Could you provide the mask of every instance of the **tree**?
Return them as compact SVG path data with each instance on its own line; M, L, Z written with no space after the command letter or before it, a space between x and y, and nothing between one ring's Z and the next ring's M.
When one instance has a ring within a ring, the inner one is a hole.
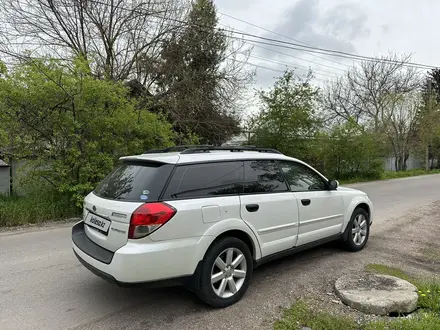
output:
M36 57L49 55L54 58L79 57L87 60L93 73L96 77L116 80L137 79L145 85L154 78L151 74L149 68L160 53L161 46L167 35L181 26L180 20L186 12L185 2L177 0L165 0L161 1L149 0L55 0L4 0L0 9L0 16L5 24L5 28L0 36L4 41L2 49L5 53L13 55L21 54L24 48L30 50Z
M431 92L437 102L440 102L440 69L433 69L428 72L426 79L425 77L425 79L423 87L423 91L425 95L426 98L431 89ZM429 101L425 98L425 103Z
M245 62L234 59L243 49L242 44L238 44L228 37L224 31L217 29L218 19L215 5L212 0L198 0L193 3L187 19L188 24L178 33L174 34L163 48L159 65L158 94L164 97L163 101L168 115L177 131L186 133L194 132L206 143L220 144L233 135L239 132L239 115L236 107L240 97L251 77L251 73L244 68Z
M247 53L243 43L230 38L216 27L217 23L216 9L211 0L199 0L194 2L175 0L129 0L5 0L0 9L0 16L3 20L5 28L0 31L0 52L20 61L48 56L55 59L64 60L64 64L68 64L71 58L83 58L94 78L125 82L131 89L130 97L139 98L139 106L156 113L163 112L179 132L175 137L179 140L194 140L194 133L198 134L203 142L220 143L237 132L243 92L252 78L252 72L246 69ZM24 48L30 52L24 53Z
M311 74L304 80L295 76L293 71L287 70L282 77L278 78L273 87L268 92L260 91L259 95L262 106L261 112L256 117L253 122L253 135L252 142L258 145L277 149L284 153L303 159L307 161L313 156L313 150L312 145L316 142L314 138L320 126L320 120L315 111L318 90L310 84Z
M324 150L322 155L325 165L324 171L336 178L341 179L356 179L360 178L375 179L379 179L384 169L383 163L380 158L383 152L380 148L379 137L374 133L361 126L353 120L349 120L341 125L335 125L327 136L327 139L322 139L321 145Z
M419 91L412 91L402 95L390 96L391 98L395 98L385 110L388 121L384 125L384 132L390 143L395 159L395 167L397 171L407 169L407 162L411 151L414 151L417 143L417 117L421 103L421 99Z
M173 134L170 125L160 117L136 106L136 101L127 99L128 90L122 84L107 80L96 80L90 74L87 64L79 60L67 68L56 61L33 61L15 68L1 80L0 97L0 118L7 118L10 123L18 123L20 134L19 145L14 156L35 159L31 162L32 174L45 180L58 191L67 193L72 196L79 205L85 193L89 192L111 169L120 156L141 153L148 149L172 145Z
M384 136L390 143L396 162L396 169L406 169L406 163L409 156L410 148L415 145L415 126L416 121L415 110L417 106L416 93L420 92L421 82L421 77L416 68L406 65L410 60L409 56L400 56L392 54L386 57L379 58L375 61L365 61L349 70L345 75L327 86L322 99L322 106L327 115L327 119L343 121L352 120L362 127L371 128L376 134Z
M418 114L417 132L419 139L420 147L423 151L425 162L425 169L428 170L433 168L435 159L440 159L440 70L434 69L429 72L425 80L422 93L423 99L423 104L420 108Z
M358 66L352 67L345 75L328 85L323 95L322 102L323 107L328 113L329 119L339 118L345 120L354 119L358 124L363 124L367 123L371 125L375 132L380 132L384 125L385 125L393 114L388 110L395 108L394 103L399 99L391 96L402 95L419 89L421 85L421 78L416 68L406 65L410 60L410 56L405 55L401 56L394 54L389 54L391 55L379 58L375 61L364 61Z

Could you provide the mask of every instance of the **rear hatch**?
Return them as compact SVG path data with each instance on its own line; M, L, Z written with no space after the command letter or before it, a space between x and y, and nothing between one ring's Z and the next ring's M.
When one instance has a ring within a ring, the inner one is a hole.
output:
M170 175L174 165L148 161L132 160L125 160L117 167L100 183L96 189L85 198L83 216L86 235L97 244L106 249L111 251L115 251L126 244L128 239L128 232L132 213L143 204L157 201Z

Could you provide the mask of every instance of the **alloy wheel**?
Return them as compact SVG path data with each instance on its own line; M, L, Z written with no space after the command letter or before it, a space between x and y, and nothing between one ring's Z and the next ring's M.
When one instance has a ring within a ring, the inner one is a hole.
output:
M358 214L355 218L353 222L352 229L352 236L354 244L358 245L359 246L363 244L366 238L367 234L367 221L366 217L362 214Z
M219 254L214 263L211 270L211 284L216 295L222 298L229 298L235 295L241 288L245 282L247 270L247 263L244 254L238 248L228 248Z

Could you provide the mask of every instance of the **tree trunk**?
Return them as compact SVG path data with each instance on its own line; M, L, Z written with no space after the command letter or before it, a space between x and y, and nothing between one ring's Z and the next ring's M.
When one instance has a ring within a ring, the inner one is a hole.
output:
M429 171L429 145L427 142L425 150L425 170L428 171Z

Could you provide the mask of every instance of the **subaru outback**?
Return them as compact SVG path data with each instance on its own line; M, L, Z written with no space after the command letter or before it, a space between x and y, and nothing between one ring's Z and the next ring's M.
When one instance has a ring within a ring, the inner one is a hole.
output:
M262 264L330 241L340 240L350 252L361 251L367 243L373 218L373 204L364 192L339 186L337 181L328 179L306 163L271 149L244 147L183 146L159 150L153 150L140 155L122 157L117 167L84 199L83 219L72 227L72 243L74 253L81 263L93 273L113 283L123 286L147 284L154 285L183 285L194 291L201 300L214 307L226 307L239 301L246 293L255 268Z

